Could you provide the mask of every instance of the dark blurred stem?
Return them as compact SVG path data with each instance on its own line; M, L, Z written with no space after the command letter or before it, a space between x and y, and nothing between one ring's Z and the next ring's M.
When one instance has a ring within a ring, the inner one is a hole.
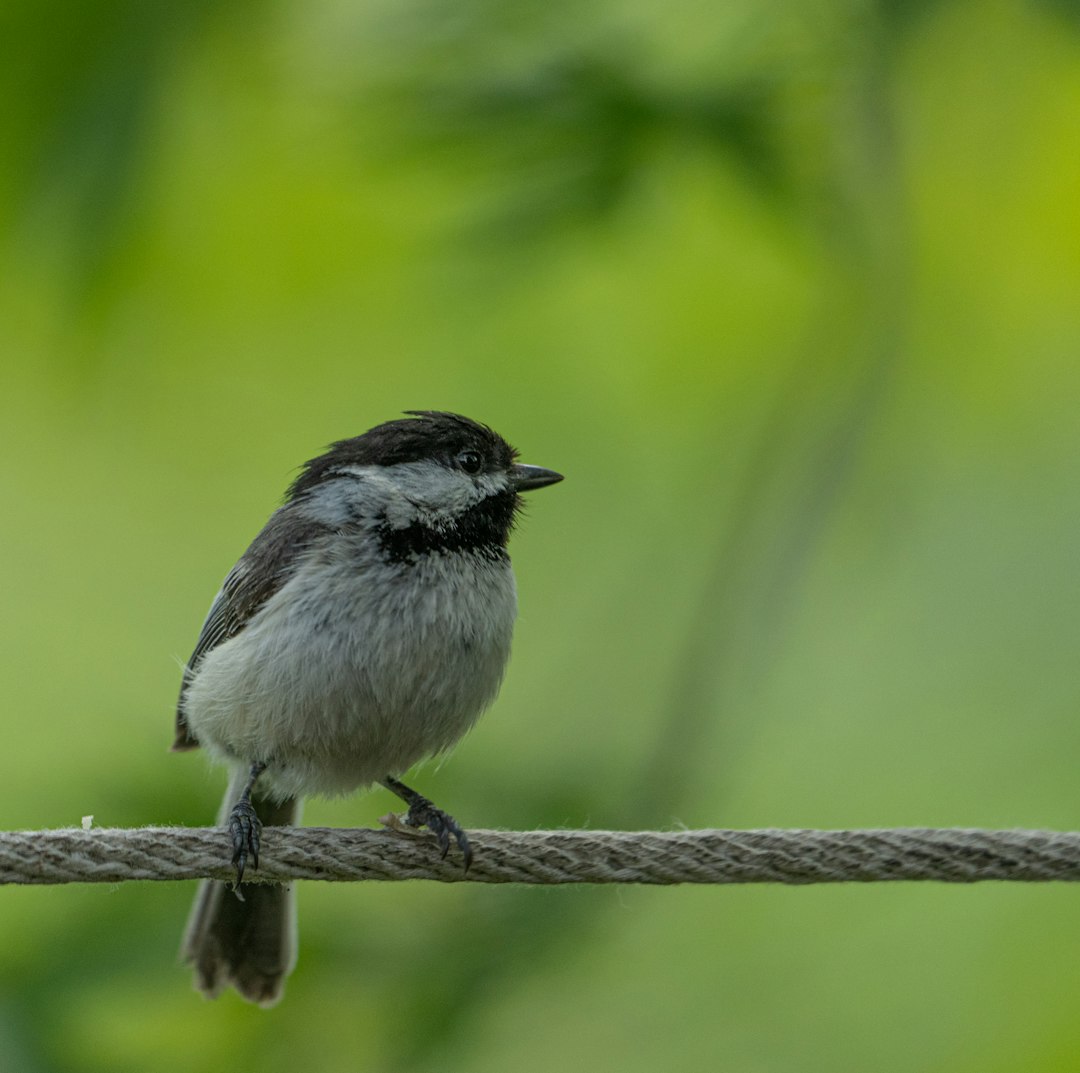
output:
M727 508L727 522L719 537L712 569L703 583L655 738L629 788L624 813L627 823L720 822L723 818L684 813L704 778L721 785L739 750L724 750L713 727L740 727L728 740L744 739L755 716L755 692L781 651L785 627L799 599L802 583L855 474L874 426L888 402L907 336L908 296L907 218L903 208L894 114L889 96L891 71L876 21L859 38L858 79L834 105L848 109L847 122L837 122L831 187L821 191L817 220L846 284L846 304L826 311L763 423L754 450ZM854 334L845 318L853 307L861 312ZM715 809L716 790L710 790L707 801Z

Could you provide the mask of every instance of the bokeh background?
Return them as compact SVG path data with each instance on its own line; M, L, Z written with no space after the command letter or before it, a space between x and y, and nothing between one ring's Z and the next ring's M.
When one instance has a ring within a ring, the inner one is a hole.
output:
M536 495L513 545L523 605L513 663L498 704L447 763L427 766L412 780L470 826L575 827L966 825L1076 827L1080 696L1080 8L1064 0L684 4L370 0L11 3L0 13L0 542L1 826L208 824L224 783L199 754L168 755L178 674L218 584L305 458L406 408L454 408L496 426L532 461L566 472L565 484ZM0 1069L7 1073L552 1070L1048 1071L1080 1069L1080 907L1067 886L555 890L310 884L300 889L301 963L275 1011L200 999L174 958L193 884L0 890ZM396 804L384 793L308 805L309 823L368 826Z

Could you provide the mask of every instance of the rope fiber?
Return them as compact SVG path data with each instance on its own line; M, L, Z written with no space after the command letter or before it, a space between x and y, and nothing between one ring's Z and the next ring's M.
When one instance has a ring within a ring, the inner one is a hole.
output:
M681 884L777 883L788 884L929 880L966 883L989 880L1039 882L1080 880L1080 831L894 828L874 830L720 829L644 832L566 830L521 832L469 830L475 858L467 875L455 850L442 861L432 835L401 831L388 819L388 830L299 827L264 827L258 870L249 865L244 882L287 882L298 879L336 881L429 879L444 882L556 884L591 883ZM230 836L225 828L146 827L137 829L81 828L0 833L0 884L116 883L133 880L233 879Z

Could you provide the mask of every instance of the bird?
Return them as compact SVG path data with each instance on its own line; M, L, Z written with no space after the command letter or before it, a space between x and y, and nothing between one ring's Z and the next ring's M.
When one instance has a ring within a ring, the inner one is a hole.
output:
M489 427L456 413L419 409L336 443L303 465L278 507L226 577L210 609L183 674L176 712L174 752L201 747L231 773L218 821L231 833L236 883L202 880L184 935L181 957L193 967L195 988L211 999L232 985L246 1000L268 1007L280 1000L297 955L295 900L292 887L244 882L245 869L258 867L261 827L298 824L303 797L342 795L381 784L406 802L405 824L433 832L443 858L454 841L466 870L473 857L467 834L452 816L400 780L414 764L452 748L493 701L504 677L517 609L516 585L507 547L525 493L563 480L560 472L518 462L518 452Z

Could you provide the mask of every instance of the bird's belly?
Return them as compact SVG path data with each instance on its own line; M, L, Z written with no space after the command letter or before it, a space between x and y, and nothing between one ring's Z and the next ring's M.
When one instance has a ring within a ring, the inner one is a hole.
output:
M453 746L496 696L509 653L516 600L508 564L482 563L475 569L427 580L419 576L375 594L357 578L303 570L281 589L241 633L212 650L200 665L188 691L185 708L188 722L200 742L231 763L261 761L269 764L263 781L280 794L344 793L405 770L418 761Z

